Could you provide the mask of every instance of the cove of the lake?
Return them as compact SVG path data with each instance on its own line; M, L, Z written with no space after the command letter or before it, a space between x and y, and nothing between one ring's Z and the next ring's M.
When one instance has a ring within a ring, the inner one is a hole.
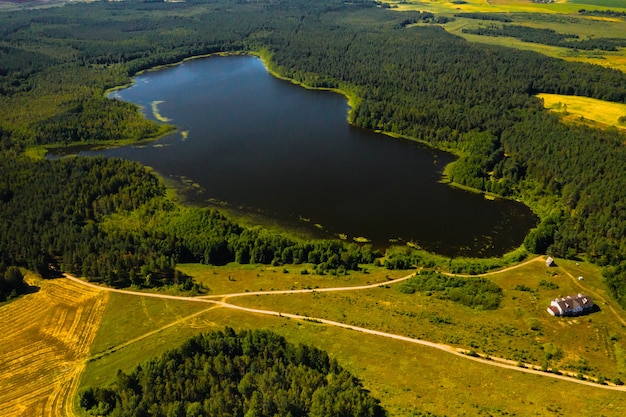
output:
M84 155L103 155L134 160L151 167L163 176L198 184L191 196L195 203L224 202L231 208L244 208L282 224L297 224L313 233L323 232L327 237L368 238L375 246L384 247L395 241L412 242L427 250L451 256L487 256L500 255L520 245L537 218L525 205L504 199L488 200L481 195L456 189L439 182L445 165L455 159L451 155L408 140L397 139L350 126L347 121L348 105L345 97L331 92L308 90L270 75L259 58L248 56L229 56L190 60L180 65L136 76L134 86L113 93L116 98L143 106L147 118L169 119L180 131L146 145L80 152Z

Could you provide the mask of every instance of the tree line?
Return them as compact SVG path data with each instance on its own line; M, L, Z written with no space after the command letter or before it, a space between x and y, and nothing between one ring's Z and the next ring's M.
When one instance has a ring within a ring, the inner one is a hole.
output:
M463 28L463 33L485 36L504 37L513 37L525 42L537 43L547 45L582 50L591 50L614 51L626 46L626 39L620 38L592 38L580 40L578 35L574 34L559 33L552 29L538 28L516 25L507 25L499 26L494 24L486 25L474 29L470 28Z
M626 17L626 12L623 12L609 9L605 10L600 10L596 9L592 10L580 9L577 13L584 15L600 16L621 17Z
M323 351L304 345L294 345L272 332L259 330L244 330L236 333L231 327L224 330L202 334L185 341L183 345L137 367L129 373L118 371L112 386L89 388L80 393L79 404L89 415L137 417L195 417L204 416L253 417L300 416L323 417L331 416L380 417L387 415L384 410L355 377L342 368Z
M503 14L499 13L491 13L469 12L464 13L458 13L454 15L456 17L473 19L487 21L496 21L501 22L508 23L512 22L512 19Z

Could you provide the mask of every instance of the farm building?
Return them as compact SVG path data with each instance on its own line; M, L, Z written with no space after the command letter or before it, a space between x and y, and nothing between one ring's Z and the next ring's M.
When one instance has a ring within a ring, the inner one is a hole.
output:
M595 305L590 297L579 293L577 296L569 296L562 298L558 298L552 301L550 306L546 309L552 316L576 316L589 311L594 308Z

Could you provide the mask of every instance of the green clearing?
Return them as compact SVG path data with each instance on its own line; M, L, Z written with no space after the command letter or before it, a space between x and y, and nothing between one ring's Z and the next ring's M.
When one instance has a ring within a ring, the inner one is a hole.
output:
M602 410L605 416L622 416L626 410L626 394L478 364L431 348L294 319L262 316L203 304L182 301L147 299L131 295L111 294L109 305L92 349L92 356L118 344L118 349L88 362L81 381L83 387L110 381L119 369L127 371L143 361L178 345L189 336L205 331L231 326L236 329L268 329L283 335L292 343L306 343L322 349L361 380L392 416L408 416L428 412L438 415L543 415L564 414L582 408ZM599 268L584 262L557 260L558 267L547 268L540 260L506 272L490 275L489 279L501 287L504 295L500 309L493 311L481 311L419 293L403 295L396 285L384 285L372 290L323 293L237 297L229 299L230 303L335 320L368 328L441 342L501 357L543 365L550 355L549 365L564 371L585 369L586 374L626 380L625 355L626 331L609 307L615 307L624 318L623 310L607 303ZM301 275L296 270L285 272L280 268L238 266L214 267L193 264L181 266L182 270L220 293L240 291L242 287L256 290L257 286L278 288L355 285L404 276L410 271L377 271L340 277ZM578 318L555 318L547 314L546 307L555 296L579 293L581 284L600 306L601 312ZM571 277L584 276L583 282Z
M212 322L212 316L207 313L195 315L201 311L211 308L210 304L191 302L174 302L170 300L147 299L142 297L112 293L100 328L91 350L91 357L81 378L81 387L96 385L113 380L118 368L128 372L137 365L174 347L179 345L185 340L201 331L224 327L226 324ZM194 316L185 321L180 318ZM167 326L175 322L175 326ZM112 346L116 349L109 350Z
M561 114L564 120L576 123L585 123L593 125L598 123L602 126L609 126L626 128L626 122L620 122L620 118L626 117L626 105L599 100L576 96L569 96L553 94L539 94L538 97L543 100L545 108L557 113Z
M208 289L207 295L260 291L285 290L307 289L364 285L384 281L387 277L396 278L405 275L400 272L369 266L367 273L360 273L352 272L347 275L338 276L328 275L312 275L314 265L290 265L273 267L266 265L249 265L231 264L224 266L217 266L198 264L183 264L176 266L180 271L192 277L197 282Z
M165 326L211 307L209 304L193 302L182 302L174 300L160 299L119 294L111 294L104 320L102 322L98 334L91 348L91 355L100 354L154 330ZM120 326L119 315L132 322L132 326Z

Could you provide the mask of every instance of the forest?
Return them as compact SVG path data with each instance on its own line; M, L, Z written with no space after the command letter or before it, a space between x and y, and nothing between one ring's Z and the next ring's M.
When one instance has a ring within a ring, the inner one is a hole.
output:
M386 413L358 380L341 367L324 352L312 347L287 343L284 338L268 331L252 330L236 332L229 327L221 331L201 334L188 340L180 347L142 364L129 373L119 371L112 386L88 388L80 394L80 405L89 415L137 417L183 417L210 416L247 417L300 416L323 417L331 416L346 417L384 417Z
M214 211L173 208L152 176L133 164L119 161L33 160L22 153L28 146L105 143L122 139L143 140L172 128L146 121L134 106L104 98L106 89L127 83L138 71L179 61L187 57L218 52L259 53L275 73L312 87L339 88L356 100L348 119L356 126L399 134L457 153L459 158L449 169L449 181L525 202L539 213L543 221L524 241L528 251L567 257L582 256L603 266L613 294L626 306L626 210L623 191L626 187L626 139L620 131L594 129L578 124L565 124L544 109L536 93L577 95L626 103L626 74L587 64L567 62L526 51L469 43L436 25L411 23L429 21L430 16L380 9L371 1L235 0L194 0L183 3L140 2L75 4L60 8L4 13L0 36L0 142L2 149L0 187L3 240L0 254L6 265L27 266L43 273L50 264L118 285L143 284L176 279L175 263L190 260L217 263L228 261L282 263L310 260L328 270L350 269L375 257L370 247L350 247L338 242L296 242L282 235L257 228L243 228ZM102 225L109 216L141 209L149 216L173 216L161 227L128 229ZM193 217L187 232L180 218ZM570 45L581 40L560 40Z
M318 273L338 273L358 269L360 263L371 263L377 255L369 246L346 245L331 240L299 241L258 228L244 228L212 209L195 208L181 209L164 198L165 187L140 164L119 159L91 158L73 158L33 161L20 155L0 159L0 202L0 261L7 265L15 264L24 266L45 276L54 276L59 269L118 287L177 285L189 291L193 285L189 277L183 276L175 270L176 262L198 262L221 265L229 262L271 264L289 264L312 263ZM111 215L140 209L140 226L135 229L105 228L102 221ZM161 216L157 223L153 218L157 212Z

